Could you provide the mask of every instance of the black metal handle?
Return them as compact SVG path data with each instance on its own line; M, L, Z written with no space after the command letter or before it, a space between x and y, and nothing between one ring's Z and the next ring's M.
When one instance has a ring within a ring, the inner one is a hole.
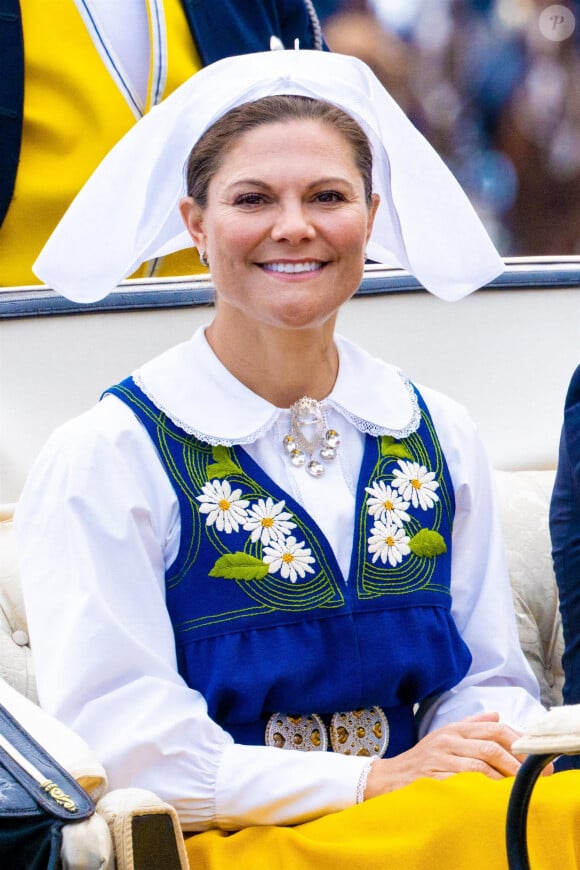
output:
M545 767L556 758L558 754L529 755L522 764L515 778L508 805L506 827L506 844L509 870L530 870L529 858L527 846L527 818L530 799L535 784Z

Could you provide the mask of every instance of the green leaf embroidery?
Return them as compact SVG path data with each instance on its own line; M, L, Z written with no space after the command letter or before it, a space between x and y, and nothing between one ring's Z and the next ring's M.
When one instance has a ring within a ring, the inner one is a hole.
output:
M409 546L414 555L430 558L447 552L447 547L444 539L441 534L435 531L426 529L421 529L409 542Z
M227 554L220 557L210 571L209 576L227 579L242 580L260 580L267 576L269 572L269 566L261 560L250 555L241 552L237 552L232 554Z
M412 456L406 446L400 442L396 442L393 436L381 436L381 454L384 456L390 456L401 459L412 459Z
M207 472L208 480L218 478L224 478L234 473L238 473L240 470L239 466L231 460L228 448L222 445L212 446L212 455L215 462L207 466Z

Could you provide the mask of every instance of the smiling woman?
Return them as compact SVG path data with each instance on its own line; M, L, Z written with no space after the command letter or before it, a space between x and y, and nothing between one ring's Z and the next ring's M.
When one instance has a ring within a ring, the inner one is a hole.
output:
M465 295L501 271L501 260L454 179L361 62L349 58L295 51L232 59L203 70L126 137L97 171L37 262L37 272L72 298L97 299L152 252L195 244L211 265L217 300L214 318L188 341L165 352L107 390L98 405L54 434L30 474L16 514L23 584L43 703L85 737L109 767L113 786L129 783L152 789L176 807L186 832L207 832L187 841L192 866L270 867L273 853L286 865L335 867L337 857L418 869L457 854L456 866L501 867L508 782L522 762L510 747L529 719L541 710L537 684L519 646L488 463L466 410L334 333L336 314L361 283L366 249L409 268L430 291L450 300ZM461 814L476 806L482 833L475 848ZM554 800L564 815L565 790L540 787L540 800ZM119 197L119 180L129 173L135 195ZM65 247L78 256L77 269L59 255ZM103 246L107 256L86 257L90 246ZM64 619L68 630L55 635L53 624ZM552 843L549 816L541 841ZM180 171L189 154L186 191ZM85 281L80 266L98 264Z

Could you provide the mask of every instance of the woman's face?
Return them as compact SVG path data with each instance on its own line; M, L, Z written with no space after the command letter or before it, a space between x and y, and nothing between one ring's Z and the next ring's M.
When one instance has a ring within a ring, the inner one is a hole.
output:
M188 197L181 202L182 216L199 251L206 251L218 299L216 320L234 313L239 327L261 324L288 329L312 328L334 319L340 305L352 296L360 284L364 262L364 254L378 203L376 195L369 207L365 199L364 184L350 144L333 127L315 120L305 119L262 125L242 135L228 152L209 185L207 207L202 210Z

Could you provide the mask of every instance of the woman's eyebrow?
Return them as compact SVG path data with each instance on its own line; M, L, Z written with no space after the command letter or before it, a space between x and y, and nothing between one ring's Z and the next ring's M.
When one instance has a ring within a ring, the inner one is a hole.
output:
M251 186L267 188L271 186L271 185L263 180L249 177L243 177L238 179L237 179L227 185L228 188L237 186L242 185L251 185Z
M312 189L320 186L341 184L353 188L354 186L350 179L343 176L330 176L316 179L306 185L306 189ZM235 189L236 187L245 185L263 189L270 189L274 186L263 179L248 177L243 177L232 182L226 186L226 190Z

